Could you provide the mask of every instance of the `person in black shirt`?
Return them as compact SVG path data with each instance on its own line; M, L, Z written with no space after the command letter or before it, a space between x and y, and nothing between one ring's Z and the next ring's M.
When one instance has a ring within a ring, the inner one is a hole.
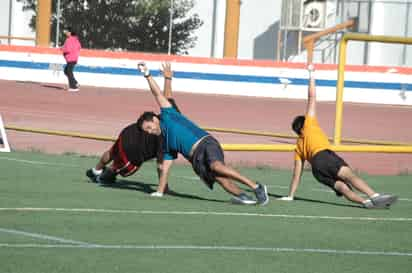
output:
M95 167L87 170L86 172L86 176L96 183L107 184L115 182L117 174L126 177L135 173L145 161L152 159L157 158L158 162L161 161L161 136L151 135L139 129L136 122L129 125L122 130L112 147L103 153ZM172 96L171 82L173 74L170 63L164 63L162 66L162 73L164 77L164 94L168 99L176 110L180 112ZM106 166L111 162L113 163L109 166Z

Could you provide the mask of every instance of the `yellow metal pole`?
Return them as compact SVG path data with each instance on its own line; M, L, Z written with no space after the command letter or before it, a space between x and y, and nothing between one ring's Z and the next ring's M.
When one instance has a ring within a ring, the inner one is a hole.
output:
M307 49L307 64L311 64L313 60L314 43L314 41L312 40L310 41L309 41L304 44L306 49Z
M81 133L69 132L61 131L49 130L39 129L29 128L25 128L14 126L5 126L5 129L18 131L22 132L35 133L50 135L51 135L80 138L104 141L112 141L112 142L116 140L115 138L100 136L83 134Z
M240 17L240 10L241 0L226 0L226 13L224 46L224 58L237 58L238 48L239 27Z
M8 36L0 35L0 39L18 40L34 41L36 39L34 38L28 37L12 36Z
M346 60L346 51L347 41L344 36L340 43L339 57L338 76L337 84L336 101L336 109L335 124L334 141L333 141L335 145L339 145L341 142L342 121L343 105L343 99L344 77L344 71Z
M110 137L91 135L81 134L83 133L48 130L44 129L20 127L11 125L6 125L5 129L25 132L34 133L53 135L74 137L90 139L105 141L114 141L115 139ZM268 132L253 131L236 129L232 129L209 127L202 127L204 130L225 133L239 134L261 136L280 138L293 139L298 138L294 135ZM403 146L412 146L412 143L399 142L395 142L375 140L355 139L342 139L343 142L350 143L378 145Z
M412 153L412 145L387 146L377 145L332 145L331 149L340 152L363 152L386 153ZM295 150L295 144L222 144L223 149L227 151L265 151L290 152ZM51 135L71 137L104 141L115 141L115 138L102 136L82 134L82 133L69 132L49 130L42 129L26 128L15 126L5 126L5 129L18 131L32 133L37 133Z
M337 152L359 152L366 153L364 152L373 153L412 153L412 146L392 146L370 145L332 145L331 149ZM295 145L291 144L222 144L222 148L226 151L261 151L274 152L272 151L281 152L290 152L295 150Z
M412 37L406 37L390 36L376 35L372 35L356 33L346 33L343 38L347 41L349 40L364 41L372 42L393 43L408 44L412 44Z
M342 38L340 44L339 60L338 73L337 90L336 97L336 114L335 121L334 144L338 146L341 142L342 121L343 105L343 100L344 78L344 70L346 62L346 56L347 42L350 40L361 41L374 42L391 43L412 44L412 37L383 36L381 35L371 35L355 33L346 33Z
M36 27L36 45L38 46L49 47L50 43L50 34L51 4L51 0L38 0L37 8Z

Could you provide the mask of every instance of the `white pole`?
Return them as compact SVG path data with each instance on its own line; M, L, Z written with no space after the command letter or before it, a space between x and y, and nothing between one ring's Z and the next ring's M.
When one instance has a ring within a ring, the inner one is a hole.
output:
M60 4L60 0L57 0L56 11L57 18L56 23L56 40L55 47L59 47L59 43L60 23L61 13Z
M172 54L171 53L172 41L172 37L173 19L174 1L175 0L171 0L170 3L170 7L169 11L170 15L169 27L168 50L168 55Z
M9 18L8 18L9 20L8 25L9 23L8 28L8 45L12 44L11 43L12 29L13 6L13 0L10 0L9 3Z

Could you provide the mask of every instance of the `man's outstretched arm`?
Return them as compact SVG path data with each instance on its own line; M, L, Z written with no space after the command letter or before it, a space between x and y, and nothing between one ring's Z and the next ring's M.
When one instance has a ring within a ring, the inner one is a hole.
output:
M159 183L156 192L152 193L151 195L155 197L162 197L165 192L166 194L167 189L168 179L169 170L173 163L173 160L163 160L161 163L160 161L158 167L158 171Z
M283 197L279 198L279 200L290 201L294 200L294 195L300 183L303 170L304 162L304 161L297 159L295 159L293 173L289 189L289 192L288 196Z
M172 98L172 82L173 72L171 68L171 64L168 62L164 62L166 63L162 63L162 70L161 70L164 77L164 96L168 99Z
M138 69L144 76L147 80L151 91L156 101L161 108L165 108L170 107L172 106L165 96L162 93L159 87L156 82L151 75L150 72L145 63L142 62L138 64Z
M316 115L316 90L314 74L314 68L313 64L309 64L307 68L308 68L309 76L308 96L306 115L308 116L315 117Z

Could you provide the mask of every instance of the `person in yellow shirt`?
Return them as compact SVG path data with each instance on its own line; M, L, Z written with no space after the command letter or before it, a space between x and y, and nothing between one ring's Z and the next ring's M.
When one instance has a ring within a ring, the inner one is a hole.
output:
M388 208L397 200L397 196L389 194L381 194L376 192L363 180L354 173L346 162L332 150L327 136L320 127L316 118L316 92L314 74L314 65L308 65L309 79L307 108L305 116L297 116L292 123L292 129L298 136L295 152L295 157L293 173L288 196L278 198L281 200L292 201L301 179L304 162L307 161L311 164L313 175L319 182L331 188L339 196L343 196L347 199L356 203L360 204L365 208ZM368 197L364 198L353 190L354 189L364 194Z

